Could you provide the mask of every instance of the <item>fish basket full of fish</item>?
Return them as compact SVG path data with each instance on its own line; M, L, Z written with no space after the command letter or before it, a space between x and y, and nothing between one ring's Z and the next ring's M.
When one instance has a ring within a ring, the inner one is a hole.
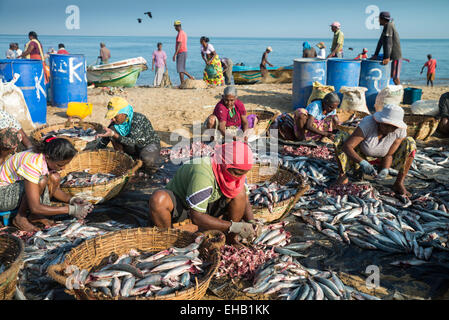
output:
M89 201L94 204L102 203L118 195L126 185L129 179L142 165L142 160L134 161L130 156L122 152L106 149L93 151L85 151L78 153L66 167L60 172L61 178L61 189L73 196L81 197Z
M19 238L9 234L5 233L0 235L0 300L10 300L13 298L15 291L17 282L18 274L23 265L24 247L23 241Z
M56 281L67 288L66 292L82 300L199 300L205 295L210 282L220 263L220 255L219 250L207 236L174 229L161 229L154 227L122 230L87 240L73 249L67 254L63 263L51 266L48 270L49 275Z
M360 122L364 117L369 116L369 114L364 112L349 110L339 110L337 114L339 119L341 122L341 124L337 125L337 129L340 130L344 131L350 134L352 134L355 129L356 129Z
M288 214L292 207L298 200L309 188L305 183L301 176L296 174L291 171L264 163L255 163L252 168L247 174L247 181L249 185L250 193L250 201L252 205L254 217L263 220L268 223L276 220Z
M52 135L69 140L74 146L78 151L83 151L87 144L95 139L96 135L104 131L102 124L91 122L83 122L81 121L76 124L72 122L66 122L53 125L45 125L32 131L30 135L31 139L36 143L41 142L43 138L47 136Z
M247 115L249 115L253 114L257 116L258 121L254 128L254 134L260 136L261 136L265 135L276 115L276 114L270 111L263 110L257 109L251 109L247 110Z
M404 121L407 125L407 135L414 138L416 140L427 140L436 130L439 124L439 119L431 116L421 115L416 115L406 114L404 117Z

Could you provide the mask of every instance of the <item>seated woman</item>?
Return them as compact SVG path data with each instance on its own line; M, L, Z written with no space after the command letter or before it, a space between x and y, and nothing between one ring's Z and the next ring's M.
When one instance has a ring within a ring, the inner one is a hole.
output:
M198 158L185 163L179 168L174 177L167 185L165 189L158 190L151 195L149 202L149 225L155 225L162 228L170 228L173 222L180 222L188 218L202 231L207 230L219 230L225 233L229 244L238 244L237 234L244 238L251 238L255 233L253 226L253 217L252 208L248 198L248 190L245 184L246 174L252 167L253 157L251 150L247 144L239 141L235 141L231 143L216 146L214 154L210 157ZM220 219L221 214L225 220Z
M7 159L0 167L0 211L9 211L18 208L18 211L12 222L18 229L31 232L40 230L29 222L41 222L47 225L51 223L42 216L50 216L68 214L78 219L84 219L92 211L93 205L79 198L73 197L60 190L60 176L58 172L64 168L73 158L77 152L73 145L66 139L53 137L49 137L33 150L17 153ZM61 207L50 206L51 197L69 204ZM29 209L30 215L26 214Z
M222 65L220 59L213 46L209 42L209 38L203 37L200 38L201 48L201 55L206 64L207 69L210 65L214 70L215 75L211 76L205 69L203 75L203 79L208 85L213 86L219 86L224 85L224 78Z
M350 135L345 132L340 132L336 137L334 142L337 161L340 170L337 184L344 184L348 182L346 174L350 169L362 170L366 174L374 176L379 179L385 179L387 176L391 167L399 171L397 178L392 188L395 191L398 198L405 202L410 193L406 189L404 185L404 181L413 161L416 150L416 144L413 138L407 136L407 126L403 120L404 116L404 111L400 106L394 105L385 105L382 110L364 118L354 132ZM373 165L379 165L381 170L378 175Z
M120 97L114 97L109 101L105 118L112 120L110 124L106 130L106 132L97 136L101 138L96 144L95 148L105 148L111 140L114 150L122 151L135 158L140 158L148 171L154 171L160 156L160 139L154 130L150 121L145 115L133 111L133 107L124 99Z
M285 113L277 117L277 119L272 124L271 129L278 129L278 135L281 139L294 141L313 140L320 140L325 137L332 139L334 137L332 133L336 125L340 123L337 116L336 111L340 103L340 99L336 93L329 93L322 99L314 100L305 108L299 108L295 110L293 116Z
M302 57L305 58L315 58L317 57L317 53L315 49L306 41L307 42L303 42L303 53Z
M249 129L254 128L258 121L256 115L252 114L247 116L245 106L237 97L237 89L233 86L227 86L225 89L221 99L217 104L212 115L207 118L203 125L204 129L215 129L215 137L218 130L224 138L227 133L233 135L234 140L237 139L238 130L241 129L246 140L246 134Z

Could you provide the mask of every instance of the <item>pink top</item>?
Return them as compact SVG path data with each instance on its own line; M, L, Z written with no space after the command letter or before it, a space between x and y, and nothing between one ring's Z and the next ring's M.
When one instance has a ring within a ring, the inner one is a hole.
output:
M435 59L431 59L427 61L424 65L425 66L428 68L427 74L431 74L435 73L436 65L436 61Z
M186 33L182 30L180 30L176 38L176 42L181 42L181 45L179 50L178 53L187 52L187 37ZM177 43L176 45L175 43L175 51L176 49Z
M236 113L233 118L230 117L229 110L224 104L223 100L219 100L221 101L216 105L213 113L221 123L221 121L226 121L226 127L228 127L232 126L239 127L241 126L241 117L242 115L246 115L246 110L243 103L240 100L236 99L234 104L236 112Z
M162 51L156 50L153 52L153 56L152 56L154 60L155 66L159 68L164 67L166 63L165 62L167 58L165 51L161 50Z

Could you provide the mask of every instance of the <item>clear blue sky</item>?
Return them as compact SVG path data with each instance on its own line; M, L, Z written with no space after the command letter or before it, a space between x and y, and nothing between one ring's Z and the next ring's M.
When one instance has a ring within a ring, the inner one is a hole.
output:
M377 5L381 11L390 11L394 19L401 38L449 38L449 0L332 0L233 0L223 1L187 0L162 0L157 1L145 0L28 0L0 0L0 34L26 34L32 29L40 35L95 35L174 36L173 22L176 18L182 20L184 30L191 36L228 37L265 37L322 38L331 36L329 25L334 20L340 21L346 38L378 38L381 30L368 30L365 26L365 21L369 15L365 13L365 8L370 5ZM77 5L80 10L80 30L67 30L65 26L67 15L64 11L68 5ZM144 11L152 11L153 20L144 15ZM143 18L142 24L137 24L137 18Z

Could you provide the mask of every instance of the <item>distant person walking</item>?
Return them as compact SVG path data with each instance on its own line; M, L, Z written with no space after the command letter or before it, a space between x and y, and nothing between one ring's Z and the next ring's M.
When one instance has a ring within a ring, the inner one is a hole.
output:
M267 64L272 67L274 66L269 62L268 63L267 57L270 52L272 52L272 50L271 46L268 46L263 54L261 61L260 68L261 73L263 78L265 78L266 77L268 73L266 65Z
M340 28L341 28L341 24L338 22L334 22L330 25L331 29L334 34L333 40L331 48L331 51L327 58L343 58L344 35Z
M396 85L400 85L400 74L402 63L402 53L400 44L400 40L399 36L389 12L381 12L379 16L379 23L383 26L383 30L381 35L375 52L371 60L376 60L379 54L381 48L383 47L383 60L382 64L386 65L391 61L391 77Z
M15 43L10 43L9 48L6 52L6 59L16 59L18 55L17 54L16 50Z
M100 54L98 58L102 59L101 60L100 64L107 64L110 58L111 58L111 54L109 49L108 49L104 43L100 43Z
M187 73L186 69L187 49L187 36L181 26L181 21L177 20L174 23L174 28L178 33L176 39L175 53L173 57L173 61L176 61L177 71L179 73L181 85L184 80L184 74L191 79L194 79L194 77Z
M431 83L431 87L433 87L433 82L435 78L435 70L437 66L437 63L435 59L432 59L432 55L430 54L427 55L428 60L423 66L421 71L420 74L422 74L425 67L427 67L427 86L429 86L429 82Z
M315 45L319 48L319 51L317 55L317 58L322 59L326 59L326 49L325 49L326 47L324 43L325 42L321 42Z
M156 66L155 77L154 76L153 86L160 86L162 81L164 72L166 67L166 61L167 57L166 53L162 49L162 43L159 42L157 45L157 50L154 51L152 57L152 71L154 71L154 67Z
M363 48L362 53L361 53L354 59L357 60L363 60L368 58L367 56L368 50L367 48Z
M58 43L58 49L57 54L69 54L69 53L65 48L64 44L60 43L59 45Z
M303 42L303 53L302 57L305 58L316 58L317 56L316 50L306 41L307 42Z
M200 38L201 50L201 55L206 64L205 69L203 73L203 79L208 85L213 86L219 86L224 85L223 69L219 57L214 48L212 44L209 43L209 38L203 36Z
M32 31L31 30L28 35L30 41L26 44L25 49L25 51L17 58L34 59L41 60L43 64L44 73L45 77L45 84L49 82L50 72L50 70L48 66L45 61L45 56L43 52L43 48L42 45L38 39L36 32Z
M233 66L233 62L231 59L227 58L221 58L220 60L222 65L225 82L226 85L231 85L232 74Z

